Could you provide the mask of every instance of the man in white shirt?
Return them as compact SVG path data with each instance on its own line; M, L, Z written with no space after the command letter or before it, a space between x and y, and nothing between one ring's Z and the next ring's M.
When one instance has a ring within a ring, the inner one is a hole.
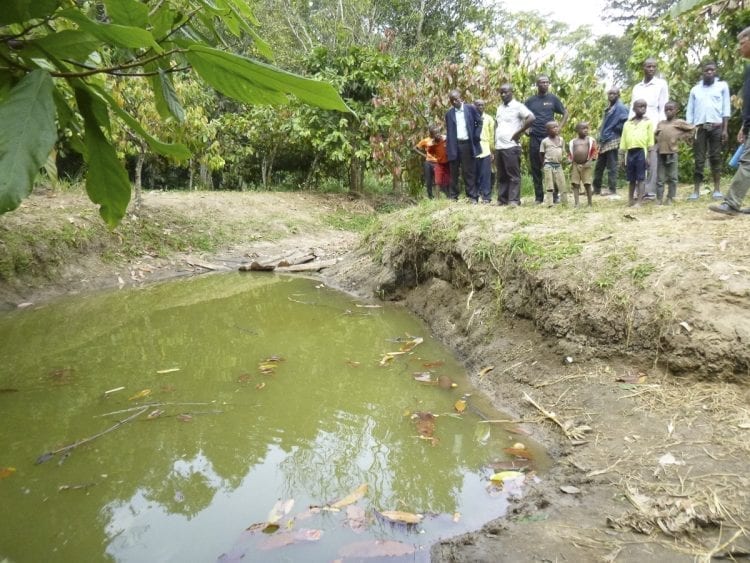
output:
M633 104L636 100L645 100L647 104L646 117L654 123L654 128L661 121L666 119L664 108L669 99L669 90L666 80L656 77L657 67L657 60L650 58L643 62L644 80L633 87L631 101L630 117L634 117ZM645 199L655 199L657 177L658 155L656 144L654 142L648 149L648 164L647 177L645 183Z
M713 199L723 199L720 187L720 183L723 164L722 159L723 148L728 140L728 124L731 111L729 87L726 82L716 78L716 64L712 61L707 61L702 64L703 73L702 80L691 89L686 110L686 121L696 126L696 134L694 146L694 191L687 200L697 200L700 196L700 190L703 184L705 163L708 158L713 179Z
M502 102L496 112L495 140L498 194L498 205L502 206L507 205L514 207L520 205L520 171L521 147L518 141L523 133L530 127L535 120L534 114L522 103L513 99L513 89L511 85L506 83L501 86L499 91Z

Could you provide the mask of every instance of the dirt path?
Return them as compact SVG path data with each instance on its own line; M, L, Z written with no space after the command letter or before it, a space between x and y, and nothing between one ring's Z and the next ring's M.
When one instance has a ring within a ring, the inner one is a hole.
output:
M670 210L650 208L633 213L613 203L576 215L528 209L513 217L495 208L441 207L430 208L427 232L444 233L460 224L457 236L437 247L428 235L399 240L403 245L357 248L359 236L332 226L340 219L370 212L366 204L338 197L307 194L226 194L146 193L145 208L152 218L167 210L202 222L200 229L225 228L232 243L211 254L192 250L167 256L148 254L113 265L92 249L66 263L52 278L19 285L0 284L0 300L7 308L25 302L40 302L60 294L142 284L171 277L237 267L242 262L311 249L323 259L337 258L339 263L321 274L328 284L365 296L404 300L464 362L477 385L529 435L546 445L557 464L528 487L508 518L489 523L480 531L443 541L432 549L432 561L701 561L750 554L750 481L745 470L750 459L750 395L746 379L750 346L747 311L750 304L750 246L746 235L748 223L717 221L698 208L681 205ZM65 194L41 195L27 201L19 212L0 217L0 228L96 220L89 206L79 198ZM555 252L575 243L577 254L536 268L516 267L513 261L500 262L484 239L495 241L547 240ZM402 232L421 223L423 216L394 218ZM562 231L572 233L567 240L556 236Z

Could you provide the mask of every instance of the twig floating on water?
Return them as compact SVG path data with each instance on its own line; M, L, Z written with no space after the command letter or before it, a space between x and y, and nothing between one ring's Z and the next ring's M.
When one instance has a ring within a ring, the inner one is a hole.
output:
M40 464L47 461L57 454L67 454L75 448L90 442L110 432L115 430L133 420L147 411L149 407L144 407L133 415L117 423L111 427L97 434L80 440L51 452L47 452L38 457L35 464Z

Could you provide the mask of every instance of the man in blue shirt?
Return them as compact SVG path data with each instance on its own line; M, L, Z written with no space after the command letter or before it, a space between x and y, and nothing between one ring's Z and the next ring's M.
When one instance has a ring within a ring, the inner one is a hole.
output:
M704 169L707 156L713 177L714 199L721 199L720 183L722 167L722 150L728 139L728 123L731 110L729 89L727 83L716 78L716 64L712 61L703 62L703 76L701 81L691 89L686 110L686 121L696 126L696 136L694 146L694 192L687 199L698 200L704 179Z
M447 146L447 156L449 163L451 176L449 190L449 197L454 200L458 200L459 170L461 170L465 186L467 196L471 202L477 203L479 195L476 184L476 156L481 154L480 139L484 120L474 106L464 103L458 90L452 90L449 94L449 101L452 106L445 115Z
M608 186L610 195L616 195L618 168L618 156L620 140L624 123L628 120L629 110L620 100L620 89L613 87L607 91L609 106L605 109L599 135L599 153L594 172L593 183L593 193L600 195L605 166L608 172Z

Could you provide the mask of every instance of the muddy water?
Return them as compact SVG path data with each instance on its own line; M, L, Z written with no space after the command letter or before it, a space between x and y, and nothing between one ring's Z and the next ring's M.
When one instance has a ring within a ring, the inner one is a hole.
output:
M405 553L408 560L428 560L428 546L438 539L473 529L506 511L510 496L523 493L522 478L497 488L488 481L495 461L513 458L503 449L527 438L506 425L482 422L502 418L470 387L460 365L428 333L420 322L397 307L372 308L308 279L233 274L200 277L140 289L75 298L0 316L0 414L0 502L4 515L0 533L0 557L16 561L209 561L222 560L297 561L356 560L364 556ZM366 483L369 491L362 499L338 511L312 509L340 499ZM396 511L425 515L418 525L391 524L377 513ZM431 379L448 376L458 385L451 390L415 381L412 374L428 372ZM246 528L278 518L279 530L272 534ZM411 415L419 411L438 415L434 422L418 427ZM110 429L94 440L63 452L59 449ZM286 500L287 514L269 515L278 500ZM469 394L465 413L457 415L455 402ZM532 450L536 470L545 464L543 453ZM385 356L415 346L408 353ZM402 342L422 337L420 344Z

